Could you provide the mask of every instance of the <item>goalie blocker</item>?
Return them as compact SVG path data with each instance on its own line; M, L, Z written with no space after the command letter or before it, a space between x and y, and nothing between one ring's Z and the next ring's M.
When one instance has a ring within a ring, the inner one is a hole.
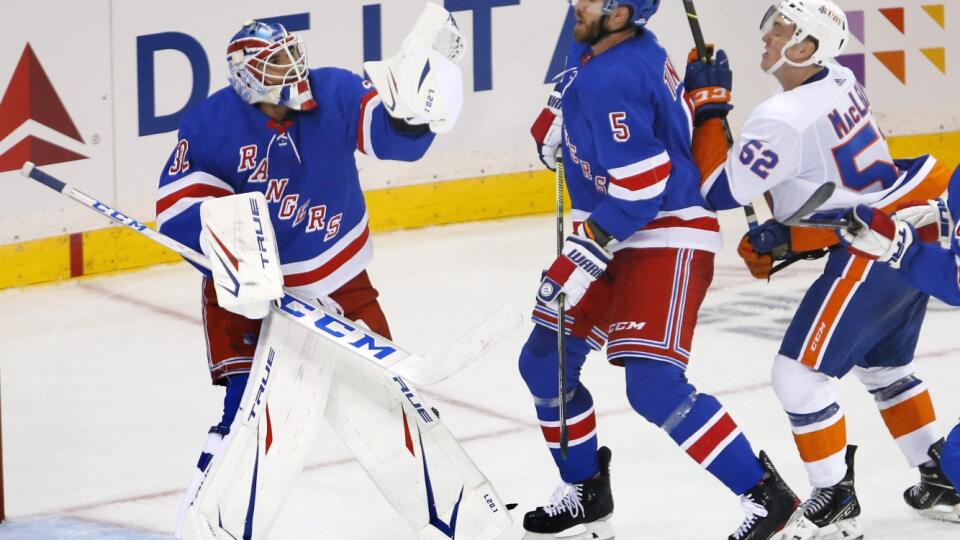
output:
M265 319L253 366L236 415L228 429L216 428L211 432L202 458L178 518L177 537L184 540L267 538L292 483L303 467L308 449L316 436L321 419L327 421L387 499L422 540L479 540L494 538L511 526L511 517L492 486L415 389L402 378L369 362L400 348L382 337L364 333L372 341L361 347L350 347L309 330L288 315L304 306L273 306ZM325 332L348 336L357 326L318 307L323 314Z

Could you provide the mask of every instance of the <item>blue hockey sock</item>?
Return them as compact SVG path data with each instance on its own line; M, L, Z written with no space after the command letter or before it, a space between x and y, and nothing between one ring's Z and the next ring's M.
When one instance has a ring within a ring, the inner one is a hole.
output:
M587 388L580 384L567 404L569 445L566 459L561 458L560 445L559 408L555 401L547 404L535 397L537 416L540 422L542 432L562 478L565 482L574 483L590 478L598 472L596 422L592 397Z
M960 489L960 423L951 430L941 451L941 467L944 473L951 482L955 488Z
M559 390L557 383L558 361L556 332L536 324L520 355L519 366L521 373L533 396L537 415L546 441L564 481L574 483L589 478L598 472L596 424L592 397L587 389L579 381L580 370L590 349L586 340L570 336L565 340L567 371L567 420L569 439L569 448L567 458L562 460L560 453Z
M749 443L736 424L715 397L697 392L679 368L667 363L643 359L632 359L625 362L628 397L633 408L649 421L661 427L689 455L737 495L741 495L757 484L763 476L763 470Z

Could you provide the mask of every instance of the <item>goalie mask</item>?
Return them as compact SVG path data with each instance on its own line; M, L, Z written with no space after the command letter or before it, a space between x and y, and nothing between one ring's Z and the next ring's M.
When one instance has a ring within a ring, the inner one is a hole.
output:
M766 13L761 24L761 30L765 36L773 27L776 22L792 28L793 34L780 50L781 58L765 72L769 74L776 72L784 63L797 67L813 65L821 65L826 61L839 55L847 44L849 35L846 16L843 10L830 0L781 0L778 5L771 6ZM801 62L795 62L787 58L787 50L808 38L812 38L816 46L814 53L807 59Z
M231 39L227 49L227 58L230 83L240 97L250 104L267 103L284 106L294 110L309 110L317 107L309 86L307 60L301 36L289 33L281 24L261 21L249 21Z

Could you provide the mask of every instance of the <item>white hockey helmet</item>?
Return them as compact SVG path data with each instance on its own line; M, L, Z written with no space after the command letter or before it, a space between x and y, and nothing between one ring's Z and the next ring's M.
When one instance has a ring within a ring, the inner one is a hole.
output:
M839 55L847 45L849 34L846 16L843 10L830 0L781 0L777 5L772 5L766 13L761 24L761 31L765 33L769 31L773 24L778 21L794 27L794 33L781 50L781 59L766 71L772 74L785 63L798 67L817 64L821 65L826 61ZM787 58L785 51L807 38L812 38L817 43L817 49L807 60L798 63Z

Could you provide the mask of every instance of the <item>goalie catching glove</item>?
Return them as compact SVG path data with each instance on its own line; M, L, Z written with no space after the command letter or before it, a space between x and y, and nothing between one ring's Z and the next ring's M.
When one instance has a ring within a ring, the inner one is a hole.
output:
M463 78L461 70L457 63L464 53L464 39L451 14L439 5L428 3L413 29L404 41L399 52L387 60L364 62L364 68L370 80L376 88L387 111L391 116L412 125L429 124L430 130L437 134L449 132L455 124L463 105Z
M200 208L201 224L200 247L210 261L210 269L216 292L218 304L225 309L251 319L262 319L268 314L270 302L283 296L283 278L273 229L267 203L262 193L254 192L223 197L204 201Z

